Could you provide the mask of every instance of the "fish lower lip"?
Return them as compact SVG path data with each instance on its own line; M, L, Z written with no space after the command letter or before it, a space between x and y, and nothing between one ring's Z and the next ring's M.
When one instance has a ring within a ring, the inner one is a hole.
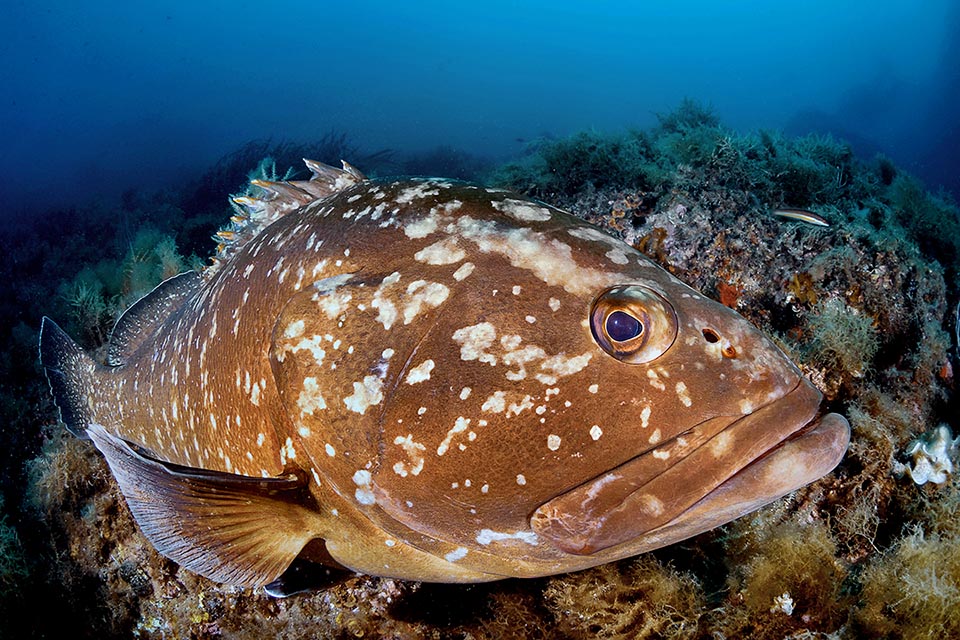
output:
M846 452L850 437L850 427L846 418L836 413L826 413L816 417L775 447L740 470L668 524L648 534L648 538L667 538L671 540L681 540L724 524L762 507L822 477L834 469Z
M567 553L586 555L620 544L659 537L658 530L673 527L679 521L689 522L687 527L703 531L738 517L827 473L839 460L846 448L849 428L842 417L831 414L816 420L822 395L807 380L802 380L789 393L748 415L729 422L706 442L687 452L672 465L651 477L652 452L647 452L542 505L532 516L531 525L539 535ZM799 456L803 464L786 471L784 479L763 477L763 482L734 480L750 468L759 469ZM757 504L728 517L734 510L725 503L751 505ZM725 488L728 484L741 487L744 495L733 495ZM711 501L713 494L726 496L723 504ZM698 514L702 528L687 512ZM825 423L826 436L818 431ZM830 446L817 443L826 438ZM715 508L719 517L708 511Z

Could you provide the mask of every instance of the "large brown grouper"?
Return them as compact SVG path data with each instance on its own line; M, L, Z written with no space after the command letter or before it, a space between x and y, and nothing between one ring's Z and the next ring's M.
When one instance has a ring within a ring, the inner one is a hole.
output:
M582 569L668 545L746 514L828 473L848 447L849 425L839 414L818 415L821 395L775 345L736 313L687 287L626 244L563 211L512 193L444 180L369 181L346 163L343 171L308 161L314 177L308 182L258 183L268 196L244 199L213 268L168 279L127 311L114 328L105 365L94 361L47 318L42 325L40 354L64 423L75 435L88 436L103 453L142 531L161 553L195 572L232 585L264 585L278 578L304 549L358 572L426 581L469 582L548 575Z

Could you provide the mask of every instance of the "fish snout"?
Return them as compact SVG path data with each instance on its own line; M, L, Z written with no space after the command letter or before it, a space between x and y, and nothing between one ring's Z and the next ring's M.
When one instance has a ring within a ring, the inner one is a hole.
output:
M697 307L697 312L688 314L678 346L685 351L677 358L686 370L703 371L697 386L705 386L713 392L703 399L710 405L705 409L718 415L747 415L792 393L803 379L802 373L792 361L772 340L737 313L713 301L702 301L705 306Z

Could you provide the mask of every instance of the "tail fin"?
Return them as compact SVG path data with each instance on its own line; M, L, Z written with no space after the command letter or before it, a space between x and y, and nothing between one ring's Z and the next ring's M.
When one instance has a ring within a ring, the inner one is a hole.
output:
M97 365L89 355L49 318L43 317L40 334L40 359L53 394L55 404L59 409L61 419L71 433L82 438L87 438L86 430L90 422L90 411L87 401L87 390L93 382L93 375Z

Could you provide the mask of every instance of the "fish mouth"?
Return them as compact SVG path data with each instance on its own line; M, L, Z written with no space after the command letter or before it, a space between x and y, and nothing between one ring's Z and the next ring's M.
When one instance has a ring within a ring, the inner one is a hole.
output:
M821 393L802 377L790 392L747 415L738 417L722 416L707 421L655 449L646 452L540 506L531 517L531 526L539 536L567 554L588 555L621 546L626 550L620 557L670 544L715 527L746 514L827 474L841 460L849 442L849 426L845 418L835 413L820 414Z

